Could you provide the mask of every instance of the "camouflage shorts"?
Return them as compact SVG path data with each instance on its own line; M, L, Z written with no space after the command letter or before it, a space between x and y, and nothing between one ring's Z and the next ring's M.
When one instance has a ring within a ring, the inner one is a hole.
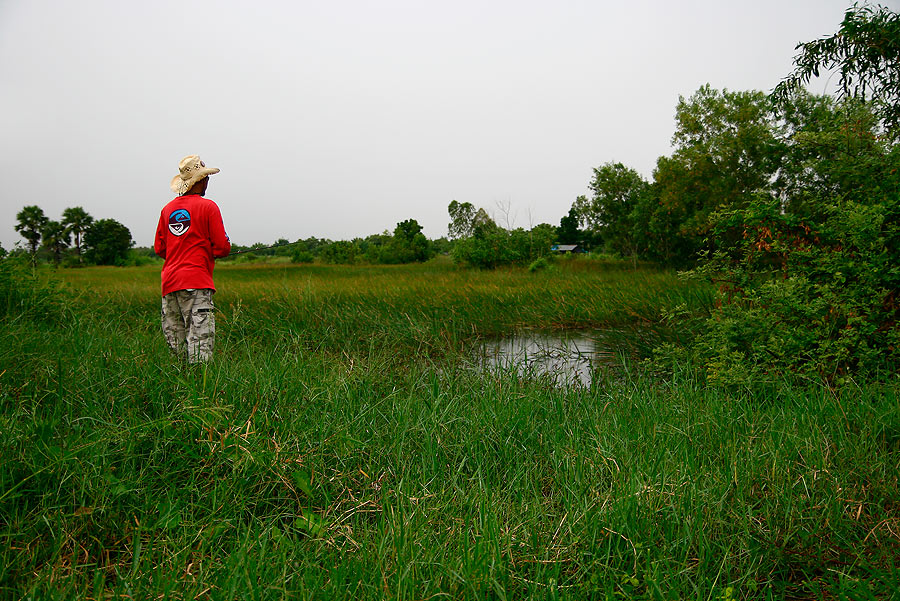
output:
M215 333L214 307L212 299L214 291L210 289L185 289L168 294L162 298L162 307L161 316L163 333L169 346L176 355L183 356L185 352L189 363L206 362L212 358Z

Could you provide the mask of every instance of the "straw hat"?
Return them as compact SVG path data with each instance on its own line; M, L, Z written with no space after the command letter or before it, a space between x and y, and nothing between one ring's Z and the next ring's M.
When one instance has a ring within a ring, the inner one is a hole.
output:
M199 181L210 175L218 173L220 169L206 167L204 162L196 155L190 155L183 158L179 164L179 174L174 177L170 184L171 190L180 196L186 193Z

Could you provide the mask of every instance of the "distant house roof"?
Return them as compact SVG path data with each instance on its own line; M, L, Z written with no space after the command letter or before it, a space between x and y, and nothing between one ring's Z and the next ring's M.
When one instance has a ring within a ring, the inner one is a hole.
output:
M584 252L579 245L555 245L551 247L552 252L553 251L565 253L580 252Z

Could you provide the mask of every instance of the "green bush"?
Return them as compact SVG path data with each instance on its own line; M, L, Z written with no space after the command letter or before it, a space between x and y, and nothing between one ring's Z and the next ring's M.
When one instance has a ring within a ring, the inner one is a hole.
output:
M520 228L508 230L496 226L480 231L476 231L475 235L457 240L451 254L455 262L477 268L488 269L509 265L527 265L549 254L555 233L539 228L529 231Z
M312 253L306 250L295 250L291 256L291 262L299 264L309 264L314 262L314 257Z
M895 373L900 363L900 297L900 199L896 198L869 205L843 200L821 208L817 219L783 213L778 202L759 199L744 210L716 214L714 236L719 242L734 241L709 256L709 261L692 272L719 285L718 305L694 348L710 379L729 383L761 378L782 371L819 376L833 382L851 374Z
M551 265L550 259L549 261L547 257L541 257L529 264L528 271L530 272L534 272L548 269Z
M359 251L358 247L352 241L337 241L323 247L320 251L319 256L324 263L331 264L356 264Z
M84 242L86 249L85 258L96 265L110 265L125 266L128 261L129 251L134 243L129 229L118 221L111 219L103 219L93 222L84 235Z

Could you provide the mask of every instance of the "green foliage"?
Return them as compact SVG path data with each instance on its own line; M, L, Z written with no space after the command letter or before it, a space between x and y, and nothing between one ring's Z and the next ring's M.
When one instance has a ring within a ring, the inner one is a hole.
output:
M301 264L309 264L314 262L314 256L307 245L302 241L298 241L293 245L291 255L291 262Z
M155 264L162 265L163 260L156 255L152 248L144 247L130 248L125 259L120 265L134 267Z
M883 8L855 7L849 10L837 35L805 45L796 62L798 69L772 93L780 112L776 153L760 152L759 157L780 157L780 167L769 191L762 185L741 186L745 193L755 191L752 202L724 203L705 220L710 226L706 259L693 273L720 285L720 302L693 350L694 360L704 367L710 380L746 384L786 372L820 378L837 385L851 376L893 376L900 368L900 299L900 146L887 142L896 138L898 86L899 17ZM841 71L844 100L840 102L810 95L797 88L822 68L836 67ZM768 135L750 136L766 149ZM720 189L714 196L728 198Z
M535 260L548 254L556 236L555 229L538 227L529 231L519 228L508 230L495 226L476 228L476 234L470 237L457 240L452 251L451 255L457 263L482 269L493 269L501 266L514 265L527 265Z
M684 352L716 382L747 383L783 372L820 377L830 381L852 374L894 373L898 370L897 299L898 279L897 203L900 198L900 147L881 134L877 106L853 98L840 102L802 92L781 100L777 114L770 99L757 92L718 92L705 85L688 100L679 100L673 155L659 158L652 185L642 187L640 177L618 163L595 169L592 201L581 196L575 205L586 225L604 236L607 250L628 256L628 240L642 258L670 264L697 265L692 274L720 285L722 299L691 350ZM682 352L668 349L670 359ZM640 190L631 196L620 191Z
M450 253L456 263L482 269L493 269L497 267L509 265L527 265L538 258L547 255L557 236L557 229L547 224L540 224L529 231L522 228L507 230L497 225L482 208L476 209L469 203L460 204L453 200L448 208L452 221L450 229L452 234L458 236Z
M85 233L84 240L86 248L86 256L92 263L100 265L125 265L128 258L128 251L134 244L129 229L118 221L111 219L102 219L92 223Z
M871 101L876 113L888 130L896 136L900 131L900 15L883 6L857 3L848 9L838 30L834 35L797 45L798 54L794 59L795 70L776 86L771 97L781 104L789 104L794 96L814 77L836 69L840 76L839 82L842 97Z
M649 205L646 198L649 194L650 186L635 170L628 168L621 163L607 163L593 171L594 176L589 186L593 197L578 196L570 211L570 216L574 212L579 222L592 236L595 240L602 240L606 251L625 257L635 256L637 252L638 229L644 230L644 223L636 221L638 216L635 212L638 205L642 203Z
M820 207L827 206L838 198L867 204L900 194L900 148L889 144L879 135L877 119L871 105L851 99L837 104L831 98L799 93L783 106L783 160L774 186L787 212L815 215Z
M378 264L395 264L423 262L431 258L435 253L431 243L422 232L421 226L413 218L397 224L392 235L387 231L381 234L376 234L348 241L325 242L311 245L307 242L297 245L291 260L296 263L313 261L316 256L325 264L344 264L349 265L361 263Z
M415 219L409 219L397 224L392 237L388 239L384 245L380 247L378 255L378 263L395 264L421 262L427 261L433 255L433 251L429 242L422 232L422 228Z
M642 249L642 257L675 264L688 264L694 260L697 252L709 249L705 241L711 227L710 216L713 212L744 207L756 193L769 191L771 180L779 166L779 145L775 135L774 115L770 104L762 92L741 92L717 91L707 85L702 87L688 100L680 98L676 111L676 131L673 137L674 151L671 157L660 157L654 175L654 193L646 198L649 204L638 210L636 214L648 219L647 238Z
M575 207L573 205L570 209L567 215L561 218L560 225L556 230L556 241L561 244L583 244L583 234L579 227L579 218Z
M17 215L17 223L14 229L21 234L27 241L32 255L36 253L41 240L42 232L44 227L47 223L48 219L41 208L32 204L23 208Z
M392 233L385 229L382 233L370 235L363 239L358 239L354 241L357 246L363 262L370 264L390 263L390 255L388 251L388 247L391 243L393 239Z
M552 258L548 257L540 257L531 263L528 267L528 271L533 273L534 272L545 270L551 267L552 263Z
M62 223L65 227L67 232L71 234L74 240L74 247L79 263L81 262L82 242L83 235L94 220L82 207L71 207L64 210L62 216Z
M831 381L850 374L895 373L900 363L900 297L900 200L896 196L881 203L865 204L843 199L821 209L821 215L806 218L781 212L779 203L762 198L744 210L716 214L714 236L718 241L733 240L734 244L712 254L709 261L694 271L720 285L720 306L709 321L707 332L698 339L695 349L711 380L734 382L772 377L782 371L812 375Z
M635 171L619 163L607 163L596 169L590 185L591 197L579 196L572 207L581 225L595 241L602 241L604 252L674 265L692 265L700 251L712 249L707 238L711 227L710 217L715 211L743 208L755 194L773 191L772 181L782 168L784 145L778 136L779 129L770 101L760 92L742 92L718 91L705 84L690 99L680 98L676 110L676 129L673 139L675 149L671 157L659 157L652 184L648 183Z
M498 227L494 221L483 208L476 209L470 202L460 203L454 200L447 206L451 221L448 227L450 239L468 238L474 236L483 236L488 234Z
M448 206L448 211L451 220L448 226L448 236L451 240L461 238L469 237L473 235L472 227L476 211L474 205L468 202L460 203L454 199Z
M272 249L275 256L279 256L288 257L292 255L292 250L290 241L285 238L279 238L274 244L275 248Z
M319 257L321 261L327 264L344 264L351 265L357 262L357 258L359 254L359 247L351 241L336 241L322 247L319 252Z
M54 262L58 266L62 260L63 253L69 246L70 235L64 224L49 219L45 224L42 230L42 234L43 246L53 254Z
M38 271L24 256L0 258L0 321L4 322L24 320L43 322L56 322L62 319L67 309L67 298L61 287L59 282Z
M452 249L454 243L446 237L442 237L432 240L431 241L432 250L436 254L442 255L446 255L450 253Z
M900 442L897 387L865 383L843 389L777 384L736 389L708 385L683 371L661 381L635 370L600 375L591 388L557 388L512 372L485 374L471 370L471 351L482 337L529 325L608 324L654 320L662 309L705 307L705 287L693 286L660 269L614 270L590 260L560 261L555 270L530 274L519 268L482 273L434 263L399 266L225 265L217 274L217 360L199 369L180 366L170 358L155 321L159 268L67 270L59 274L78 291L73 318L54 325L14 322L0 329L0 581L5 599L127 598L470 599L891 599L898 588L896 510L900 500L896 471Z

